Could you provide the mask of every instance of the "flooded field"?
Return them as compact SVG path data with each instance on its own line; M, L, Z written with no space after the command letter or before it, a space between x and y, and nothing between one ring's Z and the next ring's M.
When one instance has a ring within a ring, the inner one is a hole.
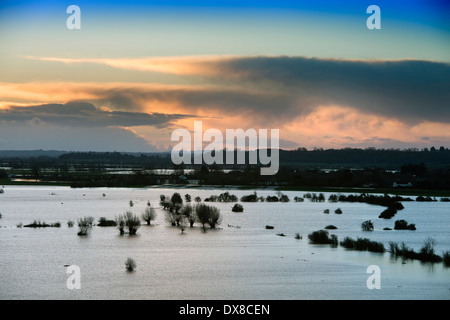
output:
M208 203L219 208L224 220L215 230L207 229L205 233L199 224L182 232L164 220L164 210L159 206L160 194L170 196L175 192L203 199L227 191L239 197L253 193L254 190L174 188L144 188L140 189L96 188L73 189L66 187L32 186L5 186L0 198L0 299L260 299L450 299L450 270L441 263L433 264L410 260L393 259L389 253L376 253L348 250L340 246L316 245L309 243L308 234L332 224L338 229L328 231L340 239L363 237L382 242L387 249L389 241L404 242L415 250L419 250L428 236L436 240L435 252L440 255L450 248L450 202L403 202L405 208L388 220L377 218L384 207L362 203L342 203L293 201L295 196L303 197L306 192L283 191L291 200L286 203L241 203L245 211L237 213L231 211L233 203ZM151 226L141 225L136 236L120 235L117 228L94 226L88 236L78 237L76 219L87 216L112 219L128 210L140 216L147 206L148 201L158 214ZM366 269L373 264L380 267L381 289L368 289L367 282L370 275ZM67 285L69 265L79 266L81 289L70 290ZM62 223L60 228L18 228L17 224L29 224L35 220ZM382 230L394 227L394 221L402 218L416 225L417 230ZM128 257L134 258L137 266L134 272L126 272L124 263ZM361 231L361 222L371 220L374 224L374 231ZM258 196L277 195L275 190L256 190ZM66 225L69 220L75 221L75 226L71 228ZM342 208L342 214L333 213L336 208ZM265 225L272 225L274 229L266 229ZM330 214L322 213L329 208Z

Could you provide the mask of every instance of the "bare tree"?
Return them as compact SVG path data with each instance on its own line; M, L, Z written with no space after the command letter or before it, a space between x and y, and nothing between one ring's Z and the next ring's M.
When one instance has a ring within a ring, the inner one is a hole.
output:
M156 213L155 209L149 206L148 206L142 214L142 219L147 222L147 225L151 225L151 221L156 219L157 214Z
M119 216L116 220L121 235L124 234L124 227L128 228L128 231L129 235L135 235L141 224L139 217L138 217L128 210L124 215Z
M86 217L78 219L78 224L79 230L78 234L79 236L83 236L88 235L89 232L92 227L94 219L93 217Z

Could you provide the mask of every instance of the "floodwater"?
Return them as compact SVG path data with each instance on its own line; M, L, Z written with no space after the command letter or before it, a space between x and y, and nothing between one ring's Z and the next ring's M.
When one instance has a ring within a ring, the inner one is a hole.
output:
M217 300L266 299L278 300L313 299L450 299L450 270L441 263L431 264L408 260L393 260L389 253L359 252L326 245L314 245L309 243L307 234L333 224L338 229L328 231L340 240L347 236L352 238L363 237L383 242L388 249L388 241L403 242L418 252L427 236L436 239L436 254L450 249L450 202L403 202L405 208L390 220L378 219L383 207L360 203L298 202L293 201L294 196L302 196L307 192L295 191L282 192L292 200L287 203L243 203L244 213L231 212L233 203L208 203L220 208L223 218L222 224L216 229L203 232L199 224L182 232L164 221L164 212L159 206L159 194L170 196L175 192L203 198L227 191L239 197L250 193L254 190L181 188L150 188L134 189L112 188L89 188L73 189L66 187L34 186L5 186L0 198L0 299L213 299ZM119 235L117 228L94 226L87 237L77 236L78 227L69 228L66 221L92 215L97 222L100 217L111 219L128 211L141 215L148 201L156 208L158 216L151 226L142 225L137 236ZM369 289L367 282L372 273L367 273L367 268L372 265L380 267L380 289ZM61 228L17 228L18 223L28 224L36 220L48 223L61 222ZM67 284L72 278L67 265L78 265L80 289L69 289ZM394 220L403 219L416 224L417 230L382 230L386 227L394 228ZM137 267L134 272L126 272L125 261L129 256L136 261ZM367 220L374 221L375 231L361 231L361 223ZM258 196L277 195L275 190L257 190ZM343 213L339 215L334 213L335 208L341 208ZM265 229L266 224L274 226L272 230ZM330 209L330 214L323 214L324 209ZM294 238L298 232L303 239Z

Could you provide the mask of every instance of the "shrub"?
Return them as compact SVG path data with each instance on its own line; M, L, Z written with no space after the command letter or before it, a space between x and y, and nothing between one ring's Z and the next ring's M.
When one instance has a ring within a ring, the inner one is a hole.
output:
M135 235L141 224L139 217L138 217L131 212L127 211L124 215L120 215L120 216L116 218L116 223L121 235L125 234L125 228L128 228L128 234L131 235Z
M149 206L147 206L144 212L143 212L141 216L143 220L147 222L147 225L151 225L151 221L156 219L157 214L156 213L155 209Z
M289 202L290 200L288 196L283 194L280 196L280 202Z
M138 232L137 231L141 224L139 217L130 212L126 212L125 215L125 224L128 229L129 233L129 235L134 235Z
M90 231L92 227L94 219L93 217L86 217L78 219L78 224L79 230L78 235L81 236L87 236Z
M191 198L192 200L191 195L187 194L186 194L185 193L185 198L186 202L191 202Z
M444 260L445 265L445 259L449 259L448 252L444 253L443 257L438 256L434 252L434 247L436 243L434 239L430 238L425 239L423 247L420 249L419 254L412 249L407 247L403 241L400 246L396 243L392 242L389 243L390 247L389 251L393 256L398 257L403 257L409 259L415 259L426 262L439 262Z
M372 231L374 230L374 226L372 222L370 221L372 220L366 220L368 221L364 221L361 225L362 230L365 231Z
M21 222L15 226L18 228L22 228L23 227L23 223Z
M135 270L136 266L137 266L135 261L131 258L127 258L126 263L125 261L126 270L129 272L131 272Z
M198 195L196 198L195 196L195 200L194 198L195 202L199 203L197 202L201 202L201 199Z
M296 202L304 202L304 198L296 196L294 198L295 203Z
M315 231L308 235L308 237L311 243L318 244L330 244L335 245L337 242L337 235L333 235L329 238L328 231L324 230L317 230L319 231Z
M112 220L108 220L104 217L102 217L99 219L98 226L102 227L117 226L117 225L116 221Z
M395 207L391 206L390 206L382 212L381 213L379 216L379 218L389 219L393 217L397 212L397 209Z
M295 238L296 239L302 239L302 235L301 237L300 233L296 233Z
M267 202L278 202L279 200L279 198L275 196L267 196L265 200Z
M129 206L132 207L134 206L134 204L132 200L129 201Z
M434 248L436 244L436 242L433 238L429 237L424 240L424 242L423 246L420 250L418 254L418 258L422 261L433 262L437 262L442 261L442 258L435 254Z
M345 237L343 241L340 242L340 245L348 249L351 249L361 251L382 252L386 251L385 250L384 245L379 242L369 240L371 239L363 238L358 238L354 240L348 237Z
M326 209L322 212L325 214L329 214L330 210L328 209Z
M342 214L342 210L339 208L335 210L335 213L338 214Z
M443 262L446 267L449 267L450 265L450 251L445 251L442 256Z
M23 225L23 227L38 228L55 227L61 227L61 223L60 222L56 222L54 223L48 224L44 222L34 220L33 223L27 225Z
M333 225L329 225L324 228L329 230L332 229L337 229L337 227Z
M395 224L394 229L397 230L416 230L415 224L408 224L406 220L398 220L394 222L396 223Z
M243 202L257 202L258 200L257 194L256 191L253 194L249 195L245 195L241 197L240 201Z
M70 220L67 222L67 226L70 228L72 228L74 225L74 221Z
M2 218L2 214L0 212L0 220Z
M244 210L242 205L237 203L232 207L232 212L243 212L243 210Z

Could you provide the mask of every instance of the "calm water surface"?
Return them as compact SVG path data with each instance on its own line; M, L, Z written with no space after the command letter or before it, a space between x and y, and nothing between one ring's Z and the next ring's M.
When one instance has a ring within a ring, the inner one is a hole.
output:
M232 213L230 203L210 203L219 207L224 220L217 230L202 231L200 227L186 228L184 234L164 221L164 212L158 206L160 193L170 196L175 192L203 198L228 191L224 189L205 189L145 188L141 189L99 188L72 189L65 187L25 186L4 186L5 193L0 195L0 299L7 299L275 299L450 299L450 270L441 263L425 264L418 261L394 261L388 253L380 254L353 251L308 243L307 234L333 224L339 229L330 231L341 240L345 237L364 237L383 242L387 249L389 241L404 242L418 252L427 237L433 237L437 242L435 250L439 254L450 249L450 203L437 202L429 203L404 202L405 208L390 220L378 219L383 207L357 203L331 203L293 202L294 196L303 196L306 192L283 192L292 200L288 203L243 203L244 213ZM158 215L152 226L143 225L134 237L120 236L115 227L94 227L88 237L77 237L78 227L68 228L67 221L86 216L112 218L128 210L140 215L147 205L147 200L156 208ZM66 284L68 276L65 265L78 265L81 271L81 290L69 290ZM381 289L368 290L366 283L369 276L366 272L369 265L379 265L381 272ZM62 228L16 228L19 223L27 224L36 219L50 223L60 221ZM393 228L396 219L403 219L416 224L417 231L381 230L386 227ZM124 263L128 256L137 262L137 270L132 273L126 272ZM361 232L361 222L371 219L376 226L373 232ZM227 190L239 197L254 191ZM258 190L258 195L264 196L277 194L272 190ZM338 207L344 211L341 215L333 214ZM266 230L264 225L274 225L274 230ZM296 240L295 233L300 233L304 239ZM330 209L330 214L323 214L324 209ZM128 206L131 199L134 207ZM286 237L276 235L282 232Z

